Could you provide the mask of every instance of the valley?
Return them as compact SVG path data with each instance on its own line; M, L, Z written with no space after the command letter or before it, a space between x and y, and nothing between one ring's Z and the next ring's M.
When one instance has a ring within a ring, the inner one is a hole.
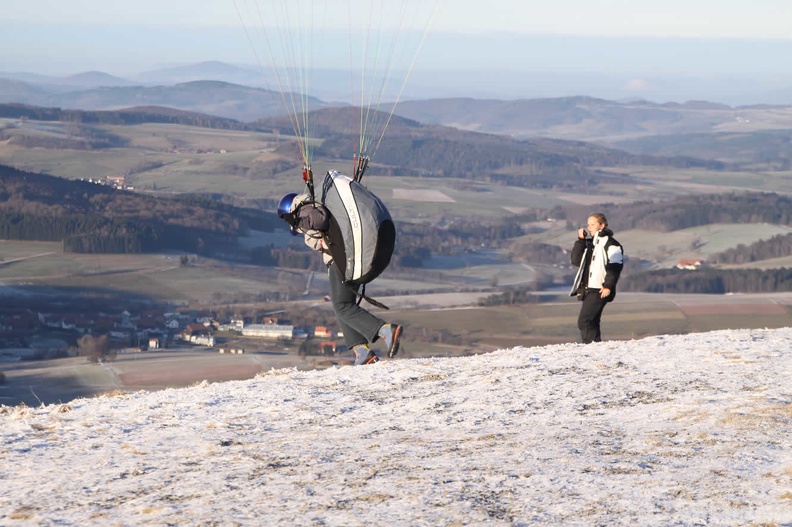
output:
M371 167L365 183L385 200L406 233L403 243L423 229L441 238L457 227L473 231L516 221L522 235L473 247L458 243L455 250L435 248L419 267L392 266L366 292L391 308L381 316L408 327L401 357L460 356L519 346L536 346L577 341L577 302L566 294L572 272L567 255L577 227L593 209L605 212L629 256L624 279L639 271L673 268L680 260L705 260L727 250L792 233L790 223L719 221L674 230L656 229L623 224L640 202L679 203L688 197L750 192L792 196L792 172L775 162L750 163L755 154L743 155L739 164L724 153L719 164L666 157L646 157L646 153L615 153L593 145L551 141L521 143L505 138L502 146L536 152L560 163L543 170L522 161L510 161L481 172L454 173L438 164L448 153L440 153L421 171L421 157L411 159L412 169L402 169L389 157ZM121 176L133 192L155 197L198 195L267 213L284 193L299 189L299 164L291 138L271 123L235 130L167 123L99 124L78 128L64 122L36 122L7 118L0 120L0 160L15 169L76 180ZM133 254L84 254L64 251L61 242L0 240L0 296L10 303L89 301L95 297L119 306L163 306L172 310L203 309L226 314L281 313L295 324L333 323L323 272L289 267L256 265L240 260L175 250ZM174 368L182 372L178 380L161 377L144 386L150 390L177 384L245 377L270 367L322 368L349 363L343 354L331 360L301 356L294 345L245 339L246 357L222 356L210 348L121 353L117 363L79 365L81 357L62 362L0 364L16 397L27 404L66 396L142 388L118 375L129 363L151 372ZM792 320L790 292L737 293L724 295L621 293L602 322L606 339L621 340L668 333L686 333L720 329L788 326ZM262 246L304 252L301 240L278 228L248 231L234 242L247 251ZM396 123L393 131L395 144L411 134L450 141L450 151L477 143L479 135ZM352 163L328 146L338 137L316 138L315 174ZM792 255L721 267L765 270L789 267ZM530 291L527 303L484 306L494 298L518 290ZM533 261L531 248L542 244L559 251L554 258ZM118 146L84 147L91 137L111 138ZM482 137L482 148L500 148L492 136ZM587 166L570 170L576 154ZM69 139L71 147L52 146Z

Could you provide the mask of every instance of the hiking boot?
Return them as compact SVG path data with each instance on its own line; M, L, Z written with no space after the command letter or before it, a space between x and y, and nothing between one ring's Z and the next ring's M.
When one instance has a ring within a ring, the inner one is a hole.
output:
M380 329L378 333L380 337L384 339L389 359L392 358L398 353L400 345L400 339L402 331L402 326L394 324L384 324Z
M379 361L379 359L375 353L368 346L364 345L354 346L353 350L356 356L354 363L355 366L362 365L366 365L375 363Z

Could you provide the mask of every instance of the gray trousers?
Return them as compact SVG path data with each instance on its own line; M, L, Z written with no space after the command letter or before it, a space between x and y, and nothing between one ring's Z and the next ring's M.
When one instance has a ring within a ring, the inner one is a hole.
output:
M353 286L348 286L343 283L341 273L333 262L328 269L328 274L331 300L335 314L346 344L350 349L357 345L371 343L378 339L378 331L385 322L358 305L356 292L357 288L353 290Z

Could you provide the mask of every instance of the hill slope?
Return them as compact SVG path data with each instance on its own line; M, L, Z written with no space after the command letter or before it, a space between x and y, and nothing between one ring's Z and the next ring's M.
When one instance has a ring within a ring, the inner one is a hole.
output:
M76 88L70 91L59 93L43 92L40 86L22 82L0 79L0 103L17 103L91 111L98 110L113 110L134 106L166 106L177 109L208 114L243 121L249 121L268 116L284 114L284 107L281 94L266 89L250 87L218 81L191 81L168 86L114 86L84 89ZM307 98L310 109L318 109L329 105L314 98Z
M400 102L395 113L429 124L439 124L483 132L510 135L519 138L542 136L585 141L613 141L660 135L724 132L748 133L758 130L781 129L792 129L792 106L756 106L734 107L704 102L671 103L661 104L644 101L624 102L585 97L562 97L558 98L510 100L492 100L459 98Z
M427 125L408 119L393 117L387 131L387 148L377 153L375 162L387 166L392 175L414 174L450 176L517 186L547 188L563 186L587 186L605 181L623 183L631 178L627 175L602 169L598 167L647 166L698 168L723 171L725 164L694 158L641 156L591 143L543 138L528 140L517 140L510 137L460 130L445 126ZM322 109L310 114L315 135L323 139L322 145L316 148L316 155L330 158L345 159L349 156L349 146L357 136L358 110L351 107ZM285 134L292 126L284 117L261 120L251 124L268 129L278 129Z
M345 367L322 371L274 370L253 380L200 385L185 389L97 398L37 408L0 406L0 480L0 523L10 526L35 524L346 525L786 525L792 521L792 439L789 434L792 398L787 377L792 368L792 328L773 330L724 331L686 336L660 336L634 341L512 349L466 358L386 361L362 368Z
M387 147L377 152L375 161L386 175L399 175L455 177L482 182L531 188L574 188L584 191L601 184L635 184L634 180L617 167L655 166L664 168L702 168L708 170L725 170L725 163L685 157L669 157L637 155L591 143L544 138L517 140L509 137L466 131L394 117L387 130ZM110 146L129 147L119 136L123 131L110 132L101 126L119 124L137 124L145 122L170 123L239 130L255 128L268 133L276 129L284 138L294 132L291 121L283 116L263 119L247 124L232 120L160 107L141 106L115 111L95 111L65 110L16 104L0 104L0 115L14 119L26 117L24 124L12 123L0 132L0 139L25 148L40 147L49 148L45 155L55 160L66 149L98 149ZM355 107L322 108L310 114L313 136L322 142L315 147L315 158L348 161L352 145L359 144L360 113ZM66 131L68 142L58 141L51 136L52 128L46 124L42 125L49 134L42 138L35 121L52 121L81 122L78 135L71 126ZM283 171L290 162L299 167L298 151L292 144L282 143L275 153L284 163L275 163L277 171ZM261 167L242 166L259 172ZM38 160L43 152L36 152ZM162 156L158 150L153 156Z
M51 241L62 241L65 251L93 253L136 253L176 249L204 254L208 246L218 249L233 247L238 236L246 234L251 227L271 231L279 221L273 214L251 209L244 209L225 204L208 196L183 196L172 199L125 191L81 181L73 181L46 175L22 171L0 164L0 239Z

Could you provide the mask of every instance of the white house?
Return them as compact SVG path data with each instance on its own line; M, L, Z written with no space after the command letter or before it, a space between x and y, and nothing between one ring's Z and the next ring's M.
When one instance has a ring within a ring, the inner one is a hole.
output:
M242 336L282 339L293 339L294 325L262 324L251 324L242 328Z

